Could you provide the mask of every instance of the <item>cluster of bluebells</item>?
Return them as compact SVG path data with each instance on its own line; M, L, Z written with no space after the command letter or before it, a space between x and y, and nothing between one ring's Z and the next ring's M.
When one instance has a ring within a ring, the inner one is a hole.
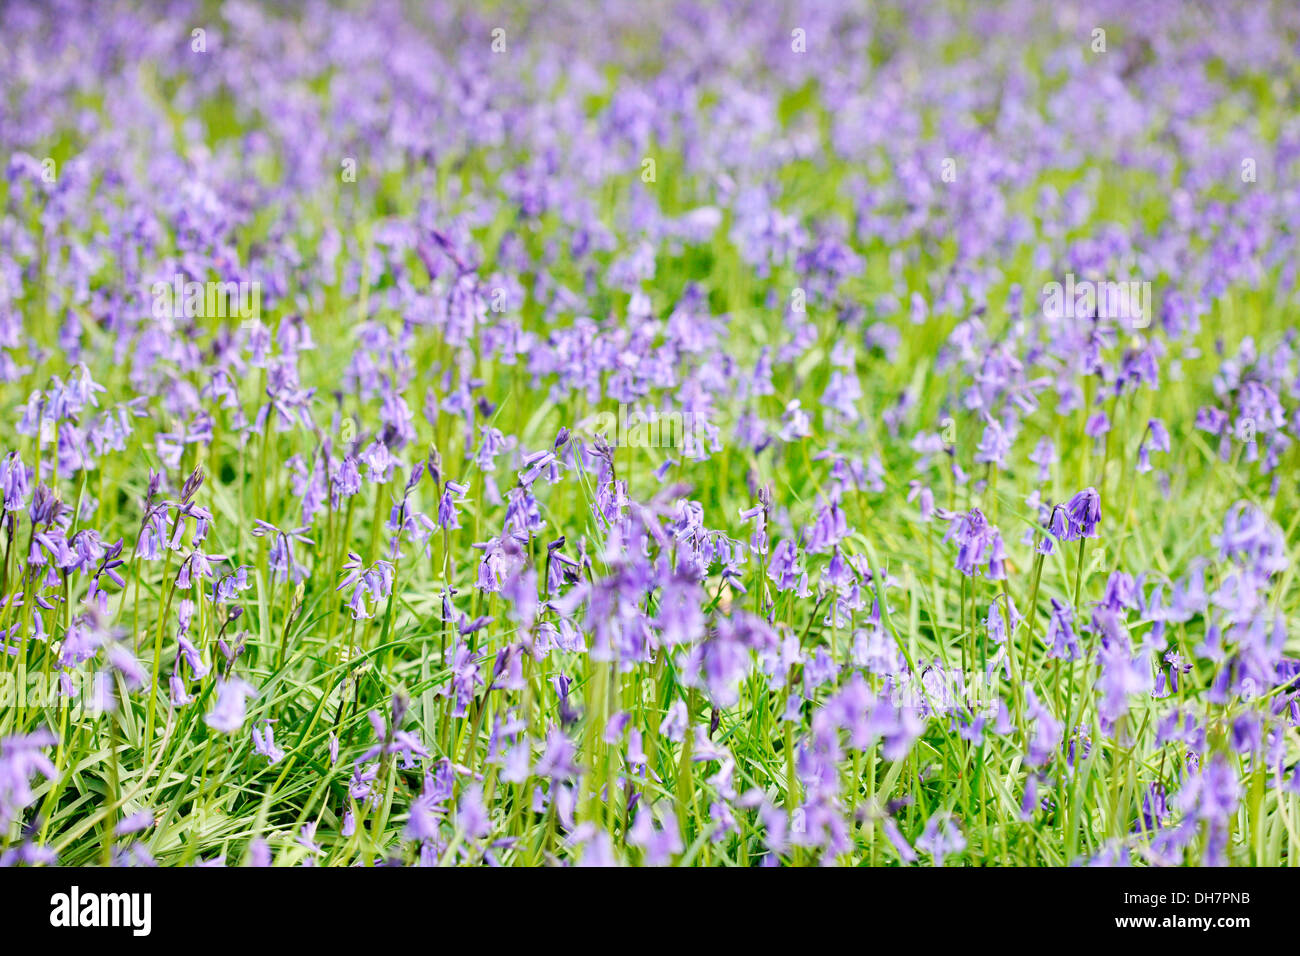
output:
M1018 0L976 13L963 4L780 3L590 11L576 1L528 5L491 24L472 4L315 4L301 14L234 2L208 23L193 4L103 1L76 13L20 1L1 8L0 415L0 693L0 863L171 863L181 820L121 783L191 759L248 841L198 848L207 864L944 864L994 862L1018 826L1021 862L1217 864L1259 860L1258 809L1294 819L1299 798L1300 657L1287 632L1300 389L1294 237L1300 226L1300 121L1221 107L1259 94L1263 76L1293 100L1295 6L1090 4L1087 12ZM1142 278L1161 293L1137 314L1088 299L1045 311L1037 286L1064 275L1088 283ZM89 809L68 784L85 740L107 757L77 769L115 797ZM951 58L974 40L979 63Z

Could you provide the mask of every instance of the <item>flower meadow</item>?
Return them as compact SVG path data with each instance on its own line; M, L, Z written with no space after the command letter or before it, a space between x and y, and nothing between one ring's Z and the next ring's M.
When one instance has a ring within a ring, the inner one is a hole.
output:
M12 865L439 866L1265 866L1300 864L1300 590L1295 582L1300 414L1297 271L1300 219L1300 8L1291 2L714 3L143 3L14 1L0 9L0 862Z

